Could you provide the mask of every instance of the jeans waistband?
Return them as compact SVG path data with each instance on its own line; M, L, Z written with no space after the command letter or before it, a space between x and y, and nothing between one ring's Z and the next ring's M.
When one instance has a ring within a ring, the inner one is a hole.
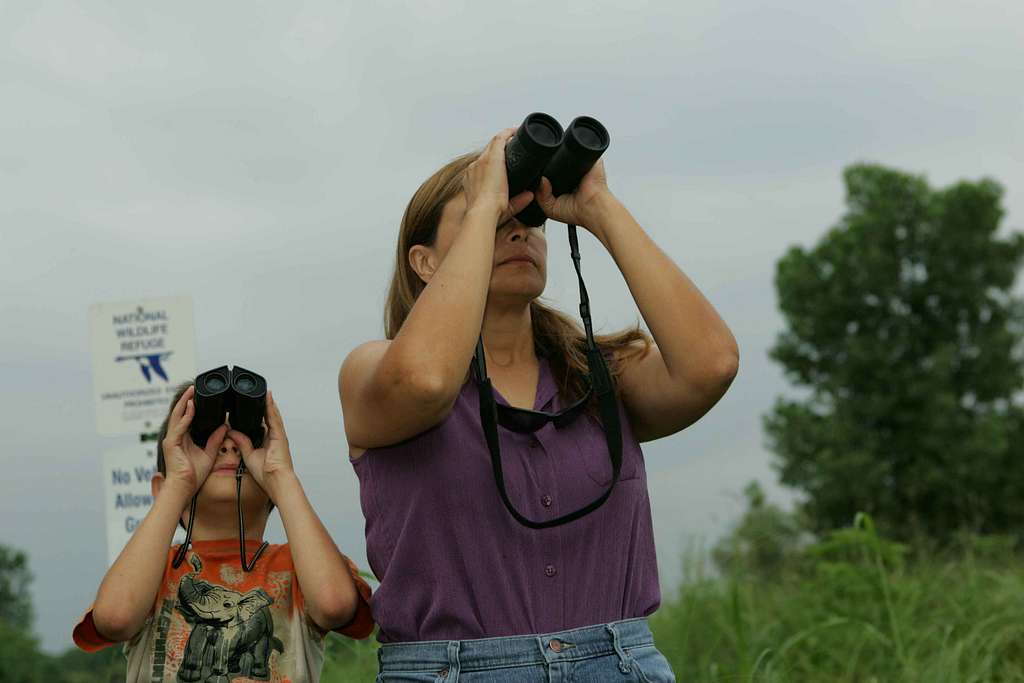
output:
M624 650L653 644L653 637L645 617L632 619L550 633L465 640L408 642L383 644L378 651L381 672L396 671L434 671L451 668L462 671L483 670L505 667L535 665L614 654L624 658Z

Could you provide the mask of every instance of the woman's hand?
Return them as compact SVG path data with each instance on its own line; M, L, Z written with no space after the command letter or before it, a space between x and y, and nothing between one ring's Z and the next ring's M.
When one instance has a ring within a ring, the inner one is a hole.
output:
M227 425L221 425L209 437L204 448L199 448L192 440L188 430L195 415L194 386L188 388L183 394L172 410L169 419L167 433L162 444L167 484L184 486L190 497L200 489L212 470L219 447L227 432Z
M533 193L529 191L523 192L510 200L508 196L508 183L505 160L505 145L516 129L508 128L496 134L478 158L469 165L464 175L462 184L467 203L467 212L477 209L494 212L496 225L522 210L533 200Z
M273 398L272 392L267 391L265 422L267 429L262 448L255 449L250 439L244 434L236 430L229 431L228 435L238 446L247 469L257 483L268 495L276 503L275 488L278 482L294 473L290 450L281 414Z
M584 227L605 244L606 223L603 219L609 208L618 202L608 187L603 162L600 158L583 178L575 192L555 197L552 193L551 183L546 177L542 179L536 195L536 200L547 216L557 221Z

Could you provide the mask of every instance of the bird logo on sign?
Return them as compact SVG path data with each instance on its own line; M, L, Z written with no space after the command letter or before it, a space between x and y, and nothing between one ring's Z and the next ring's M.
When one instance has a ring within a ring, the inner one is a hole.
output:
M136 360L139 364L140 370L148 383L152 383L154 374L168 383L170 379L162 365L162 361L169 357L172 352L162 352L164 353L130 355L120 356L116 358L116 362L120 362L130 360Z

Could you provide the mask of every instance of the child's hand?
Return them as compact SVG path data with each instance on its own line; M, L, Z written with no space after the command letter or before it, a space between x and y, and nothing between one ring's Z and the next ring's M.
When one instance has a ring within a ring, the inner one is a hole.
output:
M254 450L251 440L244 434L235 430L229 430L228 435L238 446L247 469L254 479L276 504L276 483L294 473L290 451L282 417L270 390L267 394L265 421L267 428L263 446Z
M205 448L201 448L192 441L189 430L195 411L193 399L194 386L187 389L171 411L166 437L162 443L167 483L171 485L182 485L191 497L200 489L212 470L218 449L227 432L227 425L222 425L215 430L208 439Z

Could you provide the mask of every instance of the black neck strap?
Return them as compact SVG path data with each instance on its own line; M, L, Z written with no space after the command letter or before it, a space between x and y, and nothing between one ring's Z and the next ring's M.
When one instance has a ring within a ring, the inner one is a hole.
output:
M246 558L245 543L245 529L241 498L241 489L242 477L246 469L244 463L240 461L235 475L236 479L236 499L238 515L239 529L240 557L242 569L246 572L251 572L256 563L268 546L266 541L257 549L250 563ZM179 548L172 562L172 567L176 569L183 563L191 541L193 525L196 514L198 491L193 497L191 503L189 521L186 532L186 536L182 544Z
M481 420L485 437L491 457L494 476L501 499L512 516L522 525L534 529L544 529L563 525L577 520L598 509L609 497L619 479L622 461L622 439L620 418L613 383L604 357L594 339L588 296L581 272L578 239L575 225L568 225L568 232L572 258L579 282L580 298L580 312L585 329L589 378L598 400L601 421L604 431L612 468L612 479L606 490L597 498L586 506L554 519L539 522L530 519L521 514L510 501L505 485L497 426L497 407L492 385L487 373L482 338L478 340L474 361L474 369L478 384Z

